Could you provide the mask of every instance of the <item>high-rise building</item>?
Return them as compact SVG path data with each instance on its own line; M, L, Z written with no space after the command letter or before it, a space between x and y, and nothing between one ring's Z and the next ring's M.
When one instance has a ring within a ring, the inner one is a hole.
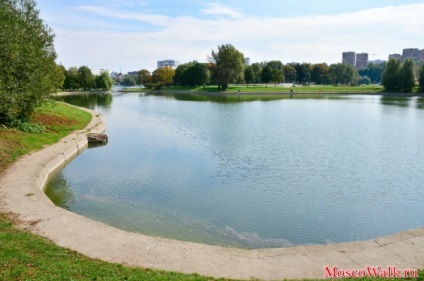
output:
M391 59L400 60L401 62L402 58L402 55L400 54L389 54L388 60L389 58L389 60Z
M159 61L157 63L157 67L158 69L168 67L174 68L174 69L178 67L179 63L179 62L174 60L168 59L167 60Z
M355 52L343 52L342 55L342 63L345 64L350 65L354 67L356 66L356 56Z
M250 59L249 57L245 57L244 60L245 58L245 65L250 65L251 64Z
M409 58L415 61L415 62L419 62L420 54L420 50L417 48L410 48L406 49L403 49L402 57L402 61L404 61Z
M367 68L368 64L368 53L358 53L360 54L356 54L356 68L359 70Z

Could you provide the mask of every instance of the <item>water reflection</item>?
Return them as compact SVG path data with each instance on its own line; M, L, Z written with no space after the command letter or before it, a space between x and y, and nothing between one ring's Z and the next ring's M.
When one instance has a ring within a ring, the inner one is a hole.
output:
M144 96L148 95L155 96L159 96L173 99L181 101L211 102L222 103L235 103L242 102L265 101L271 101L289 99L313 99L317 100L328 99L346 99L349 97L335 94L293 94L288 93L278 94L266 94L236 93L220 94L212 93L214 94L196 93L191 94L185 93L176 93L156 92L154 93L143 93L139 96Z
M65 96L60 96L55 98L56 100L61 101L78 106L87 108L92 109L96 109L94 108L99 107L108 111L110 108L113 100L113 96L110 94L100 94L94 93L92 94L73 95Z
M417 99L416 104L417 109L424 109L424 97L421 97Z
M381 99L381 103L384 105L393 106L404 107L408 107L411 99L410 97L398 97L386 96L382 96Z
M75 198L67 181L64 177L62 172L61 172L53 178L46 186L45 193L56 206L59 206L69 210L71 205L75 204Z

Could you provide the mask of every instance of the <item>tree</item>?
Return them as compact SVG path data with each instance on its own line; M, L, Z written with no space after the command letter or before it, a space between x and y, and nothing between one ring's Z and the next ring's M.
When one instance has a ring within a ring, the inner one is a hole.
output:
M218 84L218 87L225 91L230 83L232 83L243 80L245 64L244 59L243 53L237 50L232 44L218 46L218 50L216 53L213 49L210 59L209 57L210 62L214 64L213 73L214 77Z
M101 75L96 76L95 80L96 88L106 90L104 91L108 91L112 89L113 81L108 71L103 71L99 74Z
M291 65L285 65L284 68L285 81L289 83L295 83L296 75L296 69Z
M260 63L253 63L251 66L254 73L254 78L255 78L253 82L256 83L261 83L262 69L262 67Z
M419 82L420 90L423 91L424 91L424 65L423 63L419 69Z
M321 85L325 83L325 81L328 81L328 76L329 66L325 63L319 63L321 64L316 64L312 65L311 76L311 80L313 83Z
M94 85L94 83L95 79L93 74L92 73L91 69L86 66L82 66L78 69L78 73L79 83L81 87L83 87L84 90L89 89L91 89Z
M410 59L406 59L402 66L401 67L399 73L399 85L401 90L405 92L412 92L413 89L415 85L414 60Z
M368 64L367 68L359 70L358 72L360 76L367 76L371 79L372 83L380 83L382 74L386 65L386 62L378 63L373 63L373 62Z
M210 75L206 65L195 61L188 65L189 66L184 73L186 85L193 87L196 86L204 85L208 83L210 79Z
M0 3L0 18L1 22L0 39L0 120L9 121L13 119L19 119L27 121L35 108L43 103L50 95L53 88L55 88L53 81L55 76L56 66L55 62L56 56L53 43L54 36L53 32L43 21L39 16L39 12L36 8L36 4L34 0L2 0Z
M382 74L382 83L386 91L394 91L399 89L399 74L401 67L401 63L399 60L395 59L390 59L385 68Z
M296 82L300 83L305 84L309 83L311 79L311 74L312 68L311 64L307 63L301 63L303 64L297 63L292 63L291 66L295 68L296 72Z
M267 63L266 63L262 71L262 82L267 83L271 82L275 84L275 85L280 82L284 81L284 69L283 64L279 61L271 61Z
M252 66L246 66L244 71L244 75L245 83L247 84L247 88L248 87L250 83L254 83L256 79L255 74L255 73Z
M65 74L64 88L67 89L73 89L73 90L81 88L80 87L80 83L79 79L78 68L76 67L70 67L66 73Z
M55 69L52 76L52 86L56 93L59 88L61 89L63 88L65 79L66 71L65 67L63 65L59 64L60 65L56 65Z
M148 70L144 69L143 69L139 71L138 74L139 79L142 85L144 85L152 82L152 79L151 74Z
M335 85L339 84L352 85L357 85L359 78L358 71L353 66L345 64L339 63L338 64L334 64L330 65L329 70L329 77L331 82Z
M152 82L158 84L162 86L162 87L166 85L172 84L174 75L175 74L175 70L170 67L163 67L165 68L160 68L153 71L152 76Z
M371 84L371 79L367 76L360 76L358 83L361 85L367 85Z
M133 77L129 75L124 75L123 80L122 78L121 84L124 86L134 86L136 85L136 81L135 81L134 77Z

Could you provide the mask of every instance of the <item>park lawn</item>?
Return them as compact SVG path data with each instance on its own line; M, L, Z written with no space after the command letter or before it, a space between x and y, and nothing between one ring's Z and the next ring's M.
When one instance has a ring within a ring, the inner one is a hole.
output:
M15 227L12 220L4 214L0 214L0 280L135 280L227 280L200 276L196 274L186 274L139 268L132 268L117 264L109 263L86 257L76 252L56 245L48 240ZM66 135L75 130L84 128L91 119L91 114L74 107L60 103L50 103L38 109L31 118L32 122L41 123L47 129L42 133L26 133L13 129L0 128L0 171L5 169L19 157L32 151L41 149L43 146L57 142ZM420 278L408 280L424 280L424 271L420 271ZM362 280L387 280L378 278ZM283 264L281 270L285 270Z

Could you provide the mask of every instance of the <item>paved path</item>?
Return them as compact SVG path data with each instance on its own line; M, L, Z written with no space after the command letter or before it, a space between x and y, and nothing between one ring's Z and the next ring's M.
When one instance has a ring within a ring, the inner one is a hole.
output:
M367 266L395 266L399 269L411 269L424 268L424 227L369 241L315 246L305 246L289 248L250 250L218 247L158 238L122 231L54 206L42 191L49 174L61 168L84 149L87 144L85 133L89 130L93 132L101 132L105 129L103 118L93 114L93 121L87 126L87 130L74 133L63 139L58 143L42 150L23 157L2 174L0 181L0 211L13 215L20 226L32 232L52 240L58 245L69 248L94 258L136 266L188 273L196 273L209 276L246 279L255 278L269 280L288 278L324 278L324 266L336 266L340 269L363 269Z

